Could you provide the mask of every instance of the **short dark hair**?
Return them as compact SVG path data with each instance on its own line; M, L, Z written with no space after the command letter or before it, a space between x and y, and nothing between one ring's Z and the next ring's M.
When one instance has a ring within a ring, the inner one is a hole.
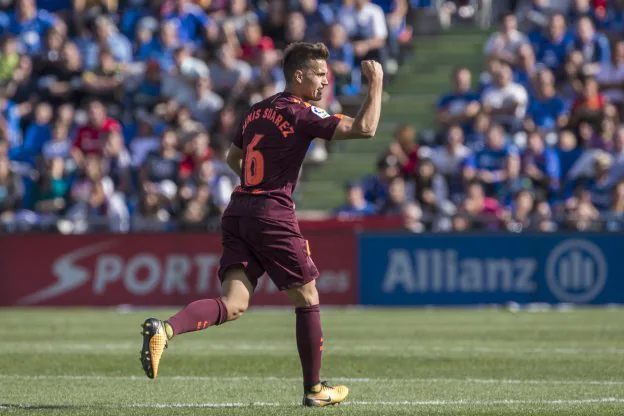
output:
M291 80L297 70L302 70L307 68L309 61L314 60L327 60L329 57L329 49L322 43L295 42L287 46L284 52L283 72L288 83Z

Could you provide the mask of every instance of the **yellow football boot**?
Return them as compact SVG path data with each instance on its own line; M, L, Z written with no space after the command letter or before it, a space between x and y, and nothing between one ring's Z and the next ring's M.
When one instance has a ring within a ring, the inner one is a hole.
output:
M308 392L304 393L303 402L303 406L312 407L321 407L329 405L334 405L344 401L350 390L345 386L329 386L326 382L322 382L311 388Z
M140 355L140 359L144 371L148 378L155 379L158 373L159 363L164 350L168 344L165 329L163 322L154 318L149 318L140 326L144 329L141 332L143 339L143 344Z

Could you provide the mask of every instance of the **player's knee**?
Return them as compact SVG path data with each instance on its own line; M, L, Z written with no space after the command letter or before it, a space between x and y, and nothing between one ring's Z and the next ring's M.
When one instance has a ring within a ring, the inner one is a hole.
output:
M315 281L312 281L300 287L294 288L287 291L289 297L293 303L295 307L307 307L317 305L319 304L319 297L318 292L316 288Z
M238 319L245 313L248 307L248 302L243 301L239 300L229 299L226 297L222 298L222 299L225 306L227 310L228 316L227 321L230 321Z

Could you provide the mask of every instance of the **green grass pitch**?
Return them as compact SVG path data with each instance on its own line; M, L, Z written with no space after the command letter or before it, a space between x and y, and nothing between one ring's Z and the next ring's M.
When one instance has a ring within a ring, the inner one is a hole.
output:
M323 409L300 409L301 392L300 371L294 336L294 312L289 309L251 309L240 321L175 338L162 358L158 380L146 380L139 365L140 324L146 316L169 317L174 310L144 310L123 313L107 309L0 309L0 414L15 415L309 415L313 414L346 415L624 415L624 312L623 308L511 313L504 310L442 309L324 309L323 314L325 346L322 379L348 384L352 392L345 404Z

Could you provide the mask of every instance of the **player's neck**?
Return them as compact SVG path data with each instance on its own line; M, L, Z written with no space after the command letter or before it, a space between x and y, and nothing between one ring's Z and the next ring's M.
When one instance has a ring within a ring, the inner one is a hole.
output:
M298 93L295 89L287 85L285 89L284 88L284 93L292 94L293 95L302 100L307 102L308 101L304 99L302 95Z

